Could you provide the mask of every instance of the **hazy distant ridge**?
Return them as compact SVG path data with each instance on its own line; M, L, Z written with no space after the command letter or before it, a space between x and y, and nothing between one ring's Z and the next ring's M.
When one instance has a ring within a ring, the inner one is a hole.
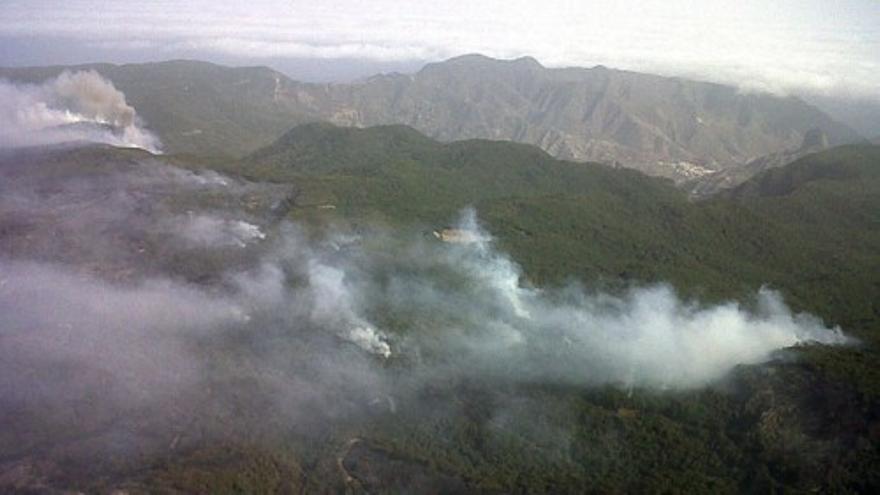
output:
M296 124L322 119L339 125L368 126L383 124L407 124L440 141L475 138L507 140L535 144L559 158L613 163L680 180L691 180L714 171L741 166L767 155L799 150L807 133L821 131L831 146L860 140L859 134L797 98L743 93L729 86L609 69L604 67L547 69L530 57L505 62L478 55L468 55L428 65L414 75L391 74L375 76L354 84L302 84L268 68L229 68L201 62L183 61L116 66L103 64L91 66L113 81L172 152L243 155L271 142ZM0 69L0 77L34 82L61 72L62 67Z

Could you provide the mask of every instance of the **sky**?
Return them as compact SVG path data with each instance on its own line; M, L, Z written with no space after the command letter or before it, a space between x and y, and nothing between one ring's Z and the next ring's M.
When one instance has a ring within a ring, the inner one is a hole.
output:
M194 58L224 63L271 65L298 79L338 79L387 70L414 70L424 63L475 52L503 59L531 55L547 66L606 66L734 84L748 90L765 90L780 94L812 94L880 101L880 0L736 0L623 0L603 1L549 0L396 1L388 0L251 0L247 2L185 1L1 0L0 5L0 65L38 65L103 61L118 62Z

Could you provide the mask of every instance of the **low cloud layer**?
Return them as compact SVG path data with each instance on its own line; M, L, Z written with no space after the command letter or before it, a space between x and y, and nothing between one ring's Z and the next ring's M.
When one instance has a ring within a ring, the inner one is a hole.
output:
M155 136L141 126L134 108L127 104L124 94L117 90L112 83L93 71L64 72L57 77L38 85L17 84L0 79L0 147L9 148L82 141L103 143L121 147L135 147L158 153L161 143Z
M115 2L112 6L81 0L60 4L49 1L8 2L0 10L0 37L11 39L33 38L70 41L69 52L52 51L59 60L93 61L96 53L111 59L164 59L185 56L215 60L344 59L367 59L381 62L434 61L473 52L504 58L531 55L550 66L591 66L596 64L729 83L751 90L879 99L880 33L876 20L880 15L880 6L872 0L755 2L691 1L541 2L484 0L463 5L459 2L354 2L343 0L316 3L285 0L263 0L239 6L199 2ZM13 54L6 54L7 63L25 64Z

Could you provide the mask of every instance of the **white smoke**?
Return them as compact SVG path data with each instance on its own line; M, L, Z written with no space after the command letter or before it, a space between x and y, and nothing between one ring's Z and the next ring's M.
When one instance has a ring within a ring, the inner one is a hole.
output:
M82 389L99 389L111 381L117 398L147 400L155 393L165 396L222 376L260 385L246 393L265 394L290 416L315 417L312 410L358 412L359 405L394 392L403 408L414 398L402 390L416 392L436 379L510 383L560 383L585 387L604 384L661 389L694 388L719 380L738 365L768 362L779 349L806 343L842 344L847 341L838 328L830 329L813 316L792 314L777 293L762 288L750 304L730 303L712 306L681 300L669 286L638 287L621 294L589 293L575 286L537 289L522 283L522 270L500 251L469 210L448 237L470 242L444 242L434 237L399 232L309 237L288 223L260 229L254 212L206 210L199 200L227 195L227 204L242 204L241 198L256 191L271 198L280 193L270 186L247 183L215 174L192 174L152 161L83 180L53 179L40 173L0 184L0 208L9 212L8 245L25 247L0 256L0 392L20 393L23 383L44 388L50 398L57 387L23 371L61 364L99 371L103 379L68 375ZM159 198L186 203L193 213L183 214L158 205ZM75 212L59 218L57 211Z
M309 261L308 276L312 305L311 316L313 320L334 330L338 336L353 343L368 352L387 358L391 355L391 348L384 333L378 331L362 317L358 315L356 308L356 295L345 279L345 272L338 268L327 265L316 259Z
M113 84L94 71L65 72L39 85L16 84L0 80L0 147L18 147L83 141L103 143L121 147L141 148L157 154L161 147L158 138L141 126L134 108L127 104L124 94L115 88Z
M18 308L8 315L0 337L27 329L71 325L71 332L134 332L119 345L147 341L155 330L249 325L255 329L259 321L284 321L297 331L319 332L354 344L369 355L412 361L413 372L421 376L454 373L518 382L564 383L586 386L601 384L681 389L702 386L719 379L738 365L765 363L780 349L805 343L840 344L848 341L838 328L830 329L813 316L792 314L776 291L761 288L752 304L730 303L712 306L681 300L668 285L634 288L622 294L588 293L577 287L535 289L522 285L520 267L493 247L492 238L479 227L474 212L467 212L457 229L474 234L474 243L446 243L417 236L409 240L377 234L362 240L349 240L342 249L337 243L312 242L292 229L281 229L277 239L268 238L253 225L196 213L170 229L160 223L158 229L205 250L245 245L258 240L266 245L255 269L246 267L219 274L218 279L229 281L226 293L154 278L120 291L92 278L79 278L39 264L6 266L1 274L0 307ZM119 226L119 218L93 214L92 224L110 221ZM324 347L312 352L334 356L339 350ZM101 239L88 238L76 242L100 244Z
M172 219L167 228L177 233L194 246L211 247L238 247L242 248L253 242L257 242L266 238L266 234L258 226L242 220L227 219L205 214L190 212L187 216Z
M681 390L709 385L740 365L768 362L779 349L806 343L842 344L848 341L837 328L830 329L814 317L792 314L777 293L762 288L753 307L736 303L708 306L681 300L669 286L637 288L622 294L588 293L577 287L535 289L522 284L519 265L497 250L470 210L454 231L473 242L444 242L431 236L375 232L315 239L286 222L257 231L233 218L256 218L240 211L206 211L197 200L228 193L227 204L243 204L239 199L263 186L224 177L180 172L153 160L83 180L46 178L38 169L33 180L0 182L0 225L5 248L0 256L0 417L24 419L0 430L0 446L15 445L15 452L44 452L82 432L88 451L116 457L128 452L116 440L123 437L140 459L217 440L258 442L292 432L324 439L327 432L347 432L395 414L403 421L459 414L456 403L438 412L435 390L477 384L481 389L506 391L506 403L486 403L496 411L491 423L541 440L531 445L556 447L568 441L570 430L533 423L528 407L544 407L515 391L522 385L610 386ZM192 197L193 215L183 215L155 204L168 195L175 203ZM19 168L29 172L40 165L26 164Z
M108 376L106 382L116 384L113 390L127 401L149 399L177 392L197 380L200 363L180 346L184 339L227 323L242 322L243 310L237 301L212 296L200 290L164 279L150 279L128 287L117 286L58 265L0 260L0 355L6 365L0 387L7 395L21 393L21 383L35 384L16 374L14 363L26 362L28 367L41 368L53 363L68 363L99 370ZM54 388L55 384L39 384L42 389Z
M0 183L0 415L0 444L7 458L70 456L69 444L113 459L133 451L141 460L213 441L244 439L251 445L294 432L327 441L328 435L350 435L393 413L401 420L450 418L437 402L449 402L449 414L462 414L444 390L473 385L506 396L506 405L487 401L481 405L497 409L491 423L537 438L528 447L567 443L571 430L533 422L546 405L518 392L520 384L643 387L653 390L693 388L708 385L740 365L768 362L779 349L812 342L841 345L849 339L812 316L792 314L777 293L761 288L752 304L729 303L710 306L681 300L669 286L635 288L622 294L589 293L577 286L536 289L522 283L521 267L498 250L471 210L466 212L451 238L470 242L444 242L431 236L358 230L358 235L319 236L288 223L272 224L276 203L287 197L288 189L211 174L181 171L154 158L88 168L85 176L53 173L63 152L52 151L46 164L26 154L0 164L9 170ZM554 407L582 418L566 401L554 401ZM264 205L236 211L257 196Z
M362 326L356 327L350 330L346 338L368 352L375 354L384 358L389 358L392 354L390 345L385 341L386 337L371 327Z
M434 255L413 255L427 272L447 271L458 275L463 282L450 288L440 286L432 279L394 276L389 293L382 295L401 313L417 307L427 315L417 323L429 334L446 336L438 345L458 352L470 371L521 380L570 383L583 385L607 383L663 388L690 388L705 385L724 376L737 365L765 363L780 349L805 343L840 344L848 341L839 328L829 329L813 316L792 314L778 293L763 287L750 307L734 302L709 307L679 299L673 289L665 285L631 289L623 295L588 294L575 286L557 290L525 288L518 282L522 275L518 265L491 247L491 238L480 230L472 213L466 213L459 227L487 240L472 244L450 244Z

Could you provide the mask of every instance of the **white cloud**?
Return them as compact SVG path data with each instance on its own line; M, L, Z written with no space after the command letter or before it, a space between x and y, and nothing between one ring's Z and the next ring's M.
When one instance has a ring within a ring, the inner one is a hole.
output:
M403 3L380 0L367 3L350 0L322 2L267 0L230 5L213 2L115 2L109 6L84 0L64 2L44 1L30 2L12 1L0 8L0 37L58 37L116 50L145 49L170 56L181 52L254 58L364 58L379 61L434 60L475 51L496 57L533 56L550 66L605 64L609 66L707 79L775 92L803 92L880 98L880 4L867 0L824 2L819 0L767 2L694 2L689 0L589 2L549 0L543 2L487 0L471 2L417 1Z

